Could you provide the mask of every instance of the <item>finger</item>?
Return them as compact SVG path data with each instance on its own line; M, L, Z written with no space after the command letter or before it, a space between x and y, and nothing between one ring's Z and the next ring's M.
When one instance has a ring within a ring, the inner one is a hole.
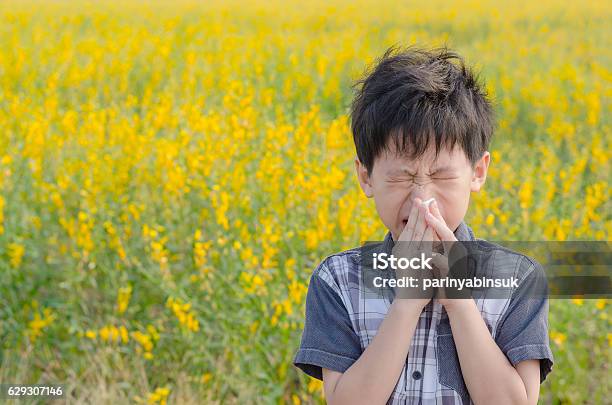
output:
M432 251L436 252L437 253L444 253L444 248L442 243L439 238L437 233L432 229L433 238L432 247Z
M420 248L425 250L427 253L432 252L434 230L429 226L426 226L426 227L420 247Z
M432 200L433 200L431 204L428 204L428 212L432 213L435 217L439 219L442 223L446 223L443 218L437 204L437 200L436 200L432 198ZM439 242L440 239L437 233L437 232L434 231L435 236L436 234L436 238ZM437 245L439 244L434 244Z
M425 218L426 213L427 209L423 204L419 204L418 210L419 214L415 228L413 240L418 244L422 241L427 225Z
M413 239L414 231L419 214L418 207L421 201L417 198L415 198L409 215L407 223L402 233L398 239L402 241L409 241Z
M434 216L431 212L427 211L425 215L425 220L428 225L432 227L442 241L457 241L452 231L448 227L444 221L439 219Z
M435 217L444 222L444 220L439 209L439 207L436 200L434 200L430 205L431 210L430 210Z
M427 220L428 218L432 218L438 222L436 223L441 223L445 225L446 227L446 223L445 221L441 215L439 208L436 201L434 200L433 202L427 205L426 213L425 218L427 223L429 223Z

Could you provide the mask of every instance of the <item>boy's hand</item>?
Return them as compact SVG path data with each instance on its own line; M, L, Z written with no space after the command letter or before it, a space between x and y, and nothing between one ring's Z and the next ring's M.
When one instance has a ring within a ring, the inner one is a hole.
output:
M393 249L393 255L398 258L403 257L410 259L411 258L420 256L421 252L431 255L432 244L434 240L434 233L431 227L427 226L425 219L427 207L423 204L421 199L415 198L407 223L399 237ZM419 280L419 287L415 288L407 287L395 287L396 298L408 298L407 302L416 303L424 308L433 297L433 291L429 290L423 291L421 287L423 278L433 277L433 273L429 270L396 269L396 278L408 277L412 277Z
M430 210L426 211L425 219L427 224L433 229L440 241L447 242L445 245L445 251L452 243L449 244L448 242L453 242L457 241L457 240L452 230L448 227L441 214L438 206L435 200L430 204Z
M458 241L451 229L446 224L440 212L435 200L430 206L431 209L426 212L425 218L428 226L432 228L441 241L443 246L443 254L434 254L432 261L434 265L434 273L436 278L446 278L449 273L449 269L451 265L462 258L467 254L464 247L454 243ZM456 300L448 298L444 288L438 288L435 298L445 307L451 306ZM449 263L449 256L452 248L453 254L452 263Z

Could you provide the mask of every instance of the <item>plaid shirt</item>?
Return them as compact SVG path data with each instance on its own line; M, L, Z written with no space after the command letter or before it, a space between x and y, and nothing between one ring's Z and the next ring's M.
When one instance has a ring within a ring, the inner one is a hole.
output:
M310 279L306 301L306 318L301 342L293 364L312 377L322 379L322 367L343 373L355 362L373 339L392 302L392 295L382 294L379 299L366 298L360 267L360 247L326 257L314 271ZM509 291L507 298L473 298L492 336L502 351L513 365L528 359L540 359L540 382L544 380L552 368L553 358L548 339L548 301L546 297L534 299L528 296L527 287L542 267L528 257L475 237L471 230L463 221L454 233L459 241L479 241L487 246L487 257L475 264L480 275L511 276L519 279L519 287ZM468 404L472 402L463 378L448 316L443 306L436 300L431 300L420 315L404 366L393 392L388 400L387 404ZM388 253L395 243L389 231L381 245Z

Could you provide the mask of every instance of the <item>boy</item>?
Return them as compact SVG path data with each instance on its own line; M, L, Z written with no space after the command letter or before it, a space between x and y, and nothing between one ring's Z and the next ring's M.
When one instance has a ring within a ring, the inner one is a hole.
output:
M487 149L494 129L493 111L485 93L471 71L457 54L446 49L426 50L410 48L397 52L392 46L361 83L352 105L352 130L357 153L355 165L361 187L367 198L373 198L380 218L389 230L382 245L385 250L403 243L434 243L438 241L477 241L486 245L491 254L475 264L478 271L513 275L520 283L505 299L455 299L423 296L410 299L363 299L363 281L359 266L359 248L328 256L313 272L307 293L305 326L294 364L311 376L323 380L326 400L331 404L429 403L434 404L537 404L540 384L552 369L553 359L548 340L548 301L545 295L534 299L527 289L542 271L538 263L528 257L476 238L464 221L471 192L478 192L484 184L490 159Z

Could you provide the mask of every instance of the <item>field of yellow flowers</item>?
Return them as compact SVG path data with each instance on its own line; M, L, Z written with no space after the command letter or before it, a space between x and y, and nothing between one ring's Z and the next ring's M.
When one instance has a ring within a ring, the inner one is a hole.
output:
M323 1L291 2L274 0L247 2L15 2L0 2L0 383L64 384L71 402L118 403L298 403L322 401L322 386L290 365L301 334L307 280L314 268L327 254L385 237L372 202L361 196L353 171L354 150L347 117L352 82L390 45L450 46L475 65L495 102L499 119L486 191L474 196L466 221L479 237L496 240L609 240L612 229L610 198L612 59L608 22L612 20L612 2L531 2L461 1L455 2ZM609 380L612 339L608 301L579 299L550 301L550 337L556 363L541 392L542 403L602 402L612 396Z

